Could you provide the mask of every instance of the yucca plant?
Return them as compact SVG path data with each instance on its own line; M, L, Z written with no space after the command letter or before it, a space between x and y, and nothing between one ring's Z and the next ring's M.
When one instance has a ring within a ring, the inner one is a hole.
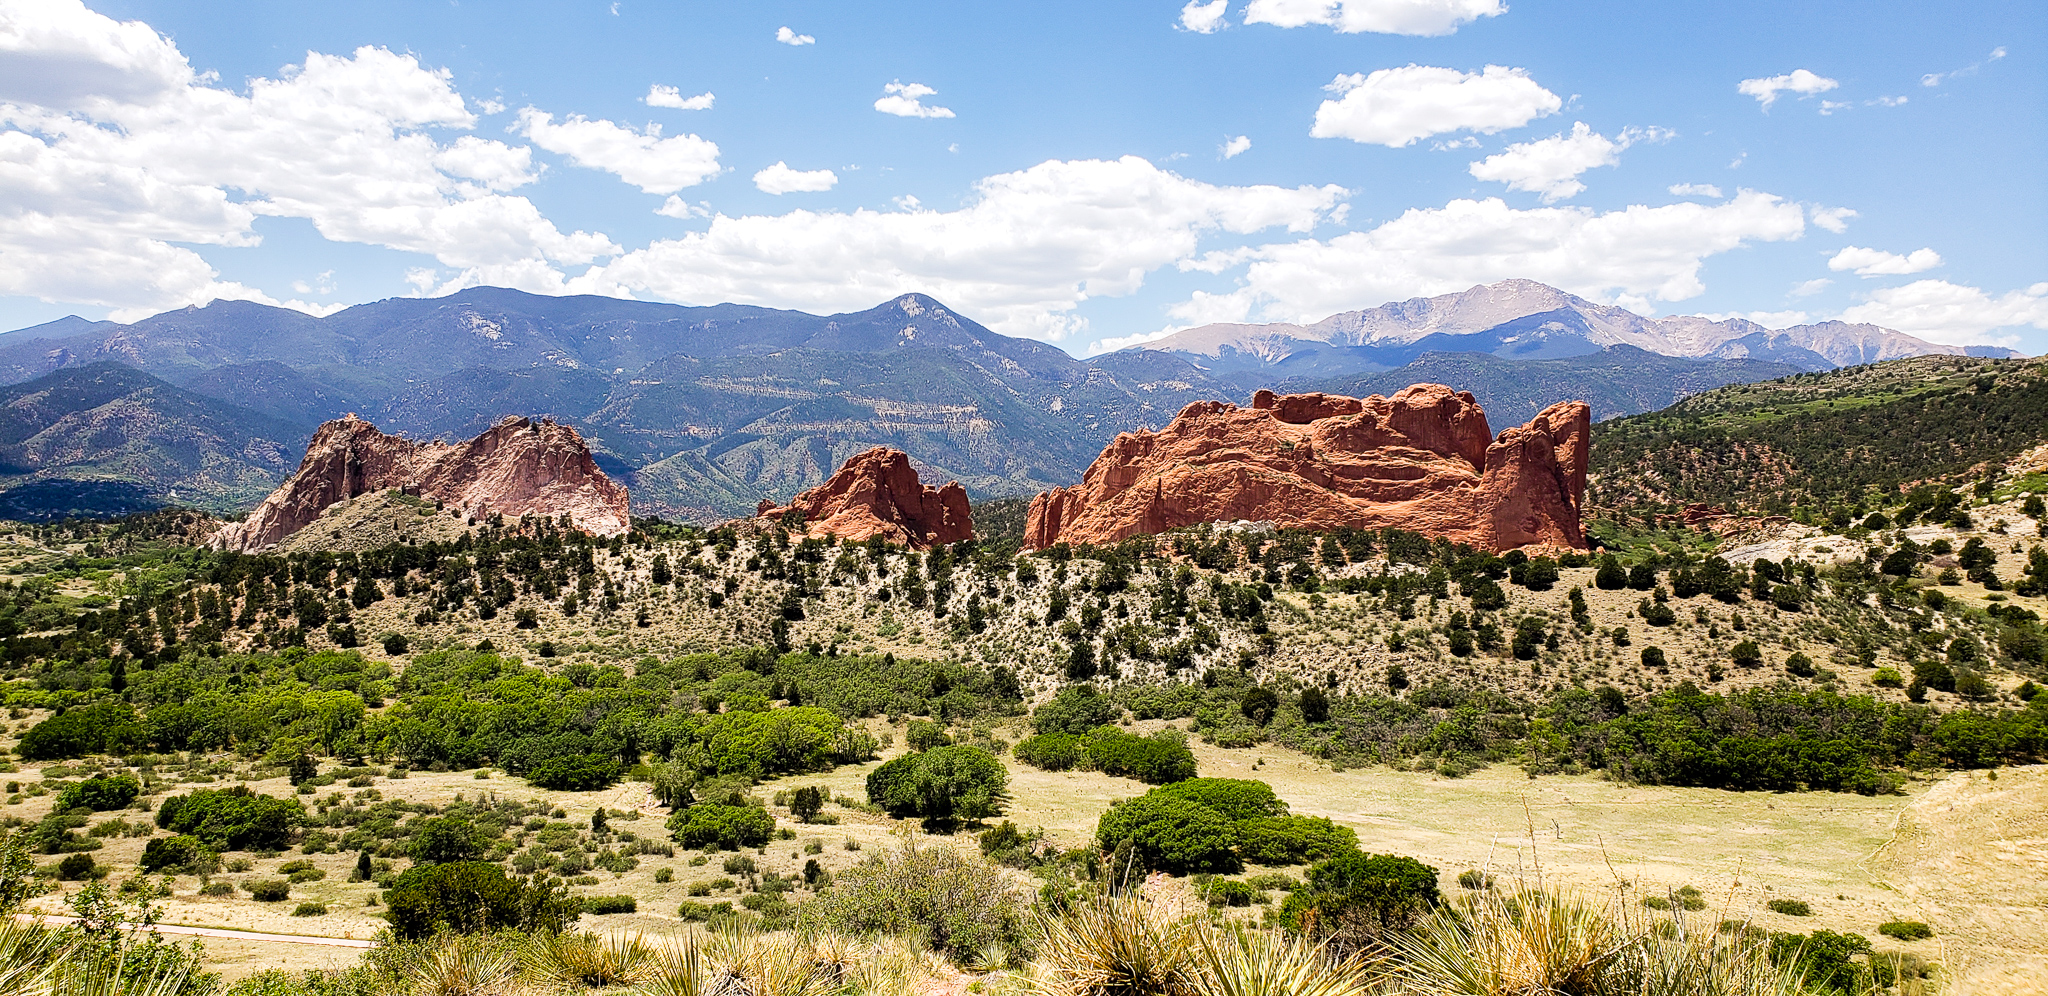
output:
M505 996L518 988L518 960L512 952L490 938L458 934L442 934L428 942L409 966L403 980L408 996Z
M1385 975L1373 973L1361 958L1335 956L1328 948L1269 930L1211 927L1197 931L1195 949L1200 978L1196 988L1205 996L1368 996L1378 991Z
M1102 897L1062 915L1041 918L1039 956L1034 966L1033 989L1044 996L1174 996L1199 994L1193 928L1188 919L1164 917L1138 894Z
M603 938L587 933L545 933L532 936L521 952L521 961L529 978L555 985L599 988L629 985L637 981L652 951L638 936Z
M1510 891L1482 893L1468 897L1462 908L1441 907L1420 921L1412 932L1394 939L1402 961L1401 976L1407 990L1432 996L1522 996L1532 994L1595 992L1607 968L1627 943L1616 931L1616 917L1579 896L1524 886Z
M661 946L653 950L644 970L632 989L635 996L708 996L717 992L726 977L711 967L694 937L684 937L680 943Z
M47 996L53 988L56 963L62 952L55 934L38 924L24 923L9 918L0 921L0 996Z
M173 952L127 952L117 949L95 949L79 947L60 953L51 964L49 987L41 991L54 996L179 996L192 978L194 962Z

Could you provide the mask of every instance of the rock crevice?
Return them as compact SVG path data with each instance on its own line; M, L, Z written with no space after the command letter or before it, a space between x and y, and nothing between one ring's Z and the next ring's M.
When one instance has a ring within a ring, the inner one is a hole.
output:
M296 473L254 509L244 521L225 526L213 541L220 548L252 552L271 546L317 519L326 508L369 492L395 488L438 502L477 520L495 514L513 518L533 513L551 519L566 515L574 527L603 537L623 534L631 528L626 488L610 480L596 465L587 445L574 428L510 416L474 438L457 444L421 443L381 432L371 423L352 414L319 426Z
M1590 407L1578 401L1554 404L1528 423L1493 434L1474 396L1439 385L1419 383L1389 398L1256 392L1250 408L1216 401L1191 403L1162 431L1119 434L1088 469L1081 484L1040 494L1030 506L1025 546L1038 550L1061 542L1102 544L1188 525L1246 519L1305 529L1401 528L1497 551L1531 545L1585 548L1579 512L1585 489L1590 437Z

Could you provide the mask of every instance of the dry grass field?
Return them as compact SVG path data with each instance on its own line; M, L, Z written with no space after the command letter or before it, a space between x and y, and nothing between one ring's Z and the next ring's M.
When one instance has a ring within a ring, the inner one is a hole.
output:
M1950 992L2037 993L2048 963L2048 768L2018 768L1911 783L1903 796L1873 797L1818 792L1777 794L1620 785L1594 776L1529 777L1504 764L1458 779L1382 767L1342 771L1282 748L1223 749L1195 743L1201 775L1266 780L1300 814L1325 816L1355 828L1366 850L1410 855L1438 867L1447 893L1462 870L1479 869L1505 879L1520 876L1629 903L1691 884L1710 901L1702 917L1744 919L1771 930L1806 932L1819 928L1863 934L1881 950L1903 949L1944 962L1957 974ZM294 885L286 903L200 896L198 878L182 877L165 906L167 923L293 934L370 938L382 927L373 884L348 882L353 854L312 855L325 879ZM587 826L592 810L604 806L614 828L661 838L665 816L638 782L590 793L547 792L495 771L481 780L473 772L415 773L404 779L377 778L374 787L386 797L444 804L481 793L546 802L567 821ZM1066 846L1082 845L1111 801L1144 792L1143 784L1090 772L1045 772L1011 761L1011 820L1044 828ZM930 838L906 823L835 805L825 810L836 825L800 825L776 807L779 823L796 834L749 855L762 869L793 875L810 857L837 872L909 835L930 843L972 848L972 837ZM644 855L639 867L577 891L637 897L639 913L584 917L581 926L599 931L666 934L687 928L674 912L692 883L723 878L720 856L678 851L674 859ZM322 968L348 964L356 951L297 944L215 939L206 941L208 962L232 980L273 967ZM859 799L870 764L764 783L754 791L764 799L801 784L829 787L835 797ZM133 874L144 839L113 836L95 856L119 878ZM1938 936L1908 945L1877 934L1877 924L1897 919L1926 921ZM276 865L308 857L295 852L251 859L253 867L216 876L232 881L277 878ZM1769 899L1804 899L1814 914L1790 918L1764 908ZM47 794L6 808L6 815L35 819L50 806ZM292 908L307 899L328 905L325 917L293 917ZM250 783L255 790L288 797L293 791L281 778ZM43 911L61 911L61 893L34 902ZM669 884L655 881L663 867L674 874ZM703 898L736 900L736 889ZM8 777L34 781L33 768Z

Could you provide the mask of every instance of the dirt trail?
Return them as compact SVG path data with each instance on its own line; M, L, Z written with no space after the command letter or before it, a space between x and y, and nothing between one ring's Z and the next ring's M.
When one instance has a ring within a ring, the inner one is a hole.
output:
M368 940L311 935L283 934L160 923L148 928L162 934L251 941L304 944L362 949L373 947L375 942ZM18 914L17 919L28 921L40 919L46 922L65 924L78 922L76 917L50 914ZM138 929L132 924L123 924L129 929Z
M1924 919L1936 929L1941 955L1954 980L1949 992L1963 996L2048 993L2048 766L2038 765L1987 772L1959 772L1940 781L1901 814L1894 836L1871 858L1872 872L1924 911Z

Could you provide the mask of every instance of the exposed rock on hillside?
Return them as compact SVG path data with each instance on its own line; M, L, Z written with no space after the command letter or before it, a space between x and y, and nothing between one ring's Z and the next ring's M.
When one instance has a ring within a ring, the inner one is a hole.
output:
M969 503L964 487L954 481L937 490L922 484L906 453L885 447L876 447L850 457L824 484L798 494L784 507L763 499L756 513L761 517L780 517L793 511L803 514L809 536L835 536L846 541L863 541L877 534L890 541L919 548L962 541L973 536Z
M1584 548L1579 514L1589 458L1590 409L1579 400L1552 405L1527 424L1493 435L1473 395L1430 383L1407 387L1392 398L1258 392L1250 409L1216 401L1191 403L1163 431L1120 434L1091 466L1080 485L1040 494L1032 503L1024 543L1035 550L1061 542L1102 544L1192 524L1245 519L1311 529L1398 527L1498 551L1532 544Z
M372 491L396 488L479 519L496 513L512 519L528 513L553 518L566 515L575 527L601 536L619 535L630 528L627 491L599 470L582 438L573 428L516 417L506 418L473 439L458 444L420 443L384 433L353 414L321 425L296 473L257 507L244 522L225 527L216 539L218 547L248 551L262 550L316 520L327 507Z

